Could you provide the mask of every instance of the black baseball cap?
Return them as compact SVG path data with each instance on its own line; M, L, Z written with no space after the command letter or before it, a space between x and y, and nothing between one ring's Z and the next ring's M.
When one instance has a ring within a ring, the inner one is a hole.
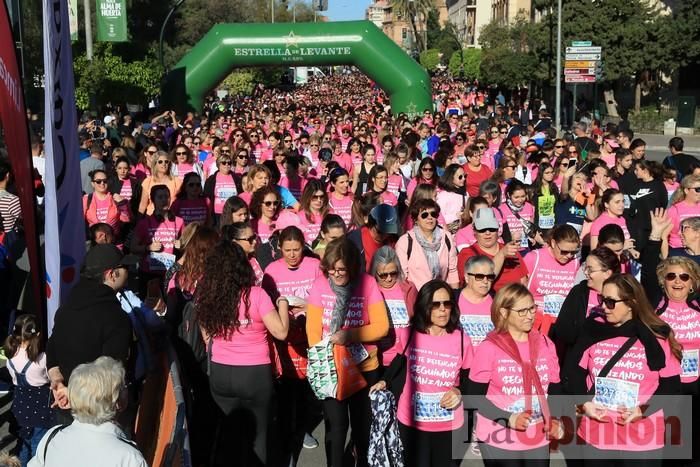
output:
M370 211L370 215L374 220L376 222L377 228L383 234L399 234L399 227L398 214L395 208L387 204L379 204Z
M115 269L121 267L126 267L134 265L138 263L138 257L133 255L124 255L115 245L109 244L99 244L90 248L85 257L83 265L83 270L87 272L102 272L111 269Z

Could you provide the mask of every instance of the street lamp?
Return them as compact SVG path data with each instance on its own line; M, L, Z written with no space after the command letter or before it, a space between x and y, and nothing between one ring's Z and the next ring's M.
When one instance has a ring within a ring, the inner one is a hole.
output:
M558 0L558 9L557 13L558 17L557 24L557 60L556 81L555 124L558 134L561 135L561 57L561 45L562 39L561 35L562 17L562 0Z
M185 0L178 0L169 11L163 23L160 31L159 40L159 57L161 65L165 70L164 55L163 46L165 29L171 17L178 8L183 4Z

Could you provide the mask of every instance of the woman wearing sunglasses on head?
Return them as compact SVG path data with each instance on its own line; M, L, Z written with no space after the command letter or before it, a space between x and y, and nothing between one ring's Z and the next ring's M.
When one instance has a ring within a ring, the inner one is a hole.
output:
M418 287L433 279L445 280L455 289L459 287L459 277L457 271L457 254L455 242L451 234L445 229L437 224L441 207L434 201L430 199L425 199L414 203L409 214L414 224L413 228L400 237L396 244L396 251L407 279Z
M399 340L400 354L406 358L396 358L385 374L385 378L370 388L371 392L388 389L400 395L397 402L397 418L404 451L404 461L407 466L418 466L448 467L454 465L453 454L453 442L464 425L464 411L462 407L462 394L466 393L467 374L472 363L472 346L468 336L460 331L459 312L449 285L442 280L431 280L420 289L416 298L410 332L405 340Z
M549 339L534 328L536 305L533 297L523 284L511 283L500 289L494 298L491 307L491 317L494 329L476 349L469 375L469 408L476 408L476 436L480 444L480 450L486 467L512 467L537 466L545 467L549 465L549 444L551 439L560 439L565 433L559 421L552 416L546 396L559 394L559 367L554 344Z
M576 435L584 444L584 466L615 465L628 465L632 458L646 466L662 466L665 441L666 415L679 415L671 403L672 397L656 397L679 395L681 390L681 347L669 325L657 316L642 287L630 274L616 274L604 281L600 300L605 317L590 316L582 327L579 340L565 364L563 372L578 404L577 410L582 416Z
M383 246L375 252L371 266L371 273L375 278L385 302L389 313L390 328L386 337L381 340L378 346L381 357L381 363L384 368L388 367L396 355L402 351L398 342L407 342L410 320L414 313L413 309L417 293L416 287L405 279L396 251L388 246Z

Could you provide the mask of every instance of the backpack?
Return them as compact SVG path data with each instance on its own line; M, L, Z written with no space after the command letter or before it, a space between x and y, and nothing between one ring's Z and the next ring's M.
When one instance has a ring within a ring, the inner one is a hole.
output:
M182 320L178 328L178 337L189 347L196 362L202 364L207 358L207 349L199 327L194 302L191 300L185 303L182 312Z
M413 245L413 238L409 235L408 234L407 255L407 260L411 260L410 259L412 253ZM445 235L444 239L448 250L452 249L451 248L451 243L450 239L446 236Z

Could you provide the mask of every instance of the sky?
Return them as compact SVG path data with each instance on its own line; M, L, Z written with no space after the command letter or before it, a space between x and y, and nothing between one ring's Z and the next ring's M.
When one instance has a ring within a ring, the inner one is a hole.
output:
M365 18L365 11L367 7L373 1L369 0L328 0L329 6L328 11L323 13L333 21L361 20Z

